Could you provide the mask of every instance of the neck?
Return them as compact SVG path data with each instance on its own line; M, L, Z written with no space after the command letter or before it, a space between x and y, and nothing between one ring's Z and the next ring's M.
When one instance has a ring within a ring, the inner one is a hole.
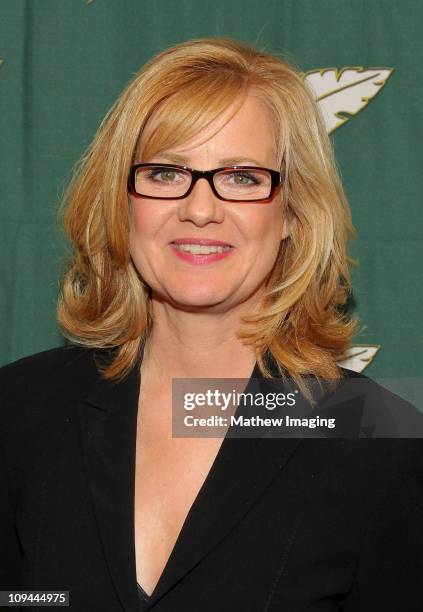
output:
M249 378L256 362L254 347L245 345L235 335L242 322L240 318L243 313L242 305L227 312L189 312L177 309L167 303L157 301L153 299L153 326L145 345L142 366L143 378L148 377L157 382L166 383L173 378Z

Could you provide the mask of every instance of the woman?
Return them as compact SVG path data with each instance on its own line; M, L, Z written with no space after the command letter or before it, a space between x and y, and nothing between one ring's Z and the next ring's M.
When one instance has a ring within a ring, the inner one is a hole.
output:
M350 291L348 240L353 234L350 214L336 170L329 142L317 110L300 74L282 59L228 39L191 40L162 52L142 69L109 112L79 168L66 196L64 227L75 249L63 279L57 314L65 334L75 344L26 358L2 369L2 490L6 496L2 503L1 528L5 544L0 572L2 590L69 590L72 611L158 610L327 611L422 610L420 579L423 570L422 503L422 446L418 440L303 439L299 436L275 437L189 437L172 437L172 379L237 378L266 384L273 376L280 391L292 382L316 410L312 381L360 380L366 390L358 397L342 396L342 386L332 393L332 411L361 408L365 397L372 406L393 397L369 380L337 366L358 324L341 311ZM412 408L398 399L401 409Z

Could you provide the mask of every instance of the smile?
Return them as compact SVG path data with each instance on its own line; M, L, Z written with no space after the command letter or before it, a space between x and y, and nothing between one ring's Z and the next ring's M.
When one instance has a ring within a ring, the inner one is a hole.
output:
M192 239L183 240L179 239L174 241L170 245L172 252L181 260L189 264L196 265L203 265L217 262L229 256L235 249L233 246L223 242L201 239L197 242Z
M194 254L208 255L214 253L223 253L228 251L233 247L229 246L211 246L196 244L178 244L172 243L172 246L177 250Z

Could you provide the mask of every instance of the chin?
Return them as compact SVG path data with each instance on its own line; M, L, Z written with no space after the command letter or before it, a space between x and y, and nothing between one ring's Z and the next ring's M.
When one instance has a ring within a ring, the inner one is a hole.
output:
M172 297L172 301L176 306L180 306L185 307L189 309L205 308L218 306L224 302L224 298L220 298L216 296L199 296L197 295L193 296L185 295L183 296L178 296Z
M213 307L217 306L225 302L228 296L223 292L217 292L215 288L198 287L192 288L194 287L184 289L180 287L176 291L168 290L167 295L167 300L171 303L178 307L183 307L189 309Z

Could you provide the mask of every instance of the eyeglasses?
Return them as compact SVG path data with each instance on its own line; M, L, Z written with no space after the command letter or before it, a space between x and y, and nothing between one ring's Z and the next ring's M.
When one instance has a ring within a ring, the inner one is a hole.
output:
M210 186L215 196L221 200L233 202L270 202L282 183L282 176L280 172L270 169L252 166L243 166L239 165L204 171L194 170L185 166L156 163L143 163L132 166L130 172L128 180L128 189L132 196L165 200L170 199L183 199L189 195L200 178L206 179Z

